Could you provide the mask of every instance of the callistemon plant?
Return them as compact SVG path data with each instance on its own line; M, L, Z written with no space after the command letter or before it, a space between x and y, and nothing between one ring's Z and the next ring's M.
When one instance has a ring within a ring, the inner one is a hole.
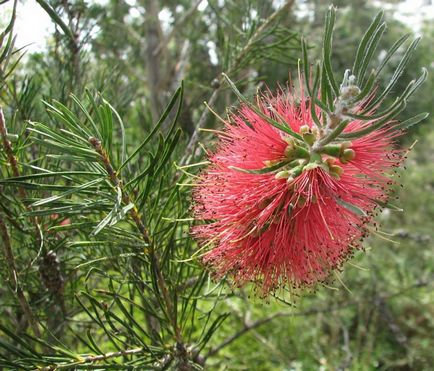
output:
M197 189L194 193L196 218L208 222L196 226L192 232L207 249L202 258L210 265L219 277L230 276L238 286L253 281L261 294L268 294L283 286L294 288L310 287L329 278L334 269L340 269L344 261L350 258L355 250L362 248L361 242L375 226L374 218L379 209L387 204L394 181L394 169L402 163L406 150L397 147L395 141L409 125L415 124L426 116L422 114L401 123L394 118L405 108L407 99L425 79L426 72L416 81L412 81L390 106L385 107L385 101L401 74L419 40L410 43L390 80L380 90L377 78L385 66L408 37L403 37L394 44L378 67L365 77L367 70L385 27L380 12L367 31L358 49L353 67L345 72L340 86L336 81L331 66L331 46L335 12L332 7L327 15L322 58L314 68L309 64L306 45L302 45L304 57L299 89L289 88L258 95L253 103L243 96L226 75L226 80L240 99L241 105L224 120L224 131L217 131L219 141L216 151L209 156L210 166L200 175Z

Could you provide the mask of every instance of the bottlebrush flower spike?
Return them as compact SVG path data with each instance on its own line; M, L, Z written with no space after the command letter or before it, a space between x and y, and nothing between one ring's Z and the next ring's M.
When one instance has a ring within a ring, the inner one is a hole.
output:
M393 142L398 132L391 131L392 124L350 142L341 141L318 147L324 133L314 125L309 100L302 94L299 98L290 92L281 91L275 96L263 96L257 108L245 105L231 115L225 125L225 131L220 133L218 148L209 158L211 165L202 173L194 194L196 218L208 223L194 227L193 233L201 241L213 247L204 256L204 261L213 267L219 277L230 275L238 286L254 281L264 295L286 284L296 288L309 286L325 281L333 269L339 269L355 250L361 248L361 242L367 234L379 203L386 203L391 183L389 176L394 168L400 164L403 152L394 148ZM356 132L373 123L355 120L347 124L344 133ZM272 126L267 118L278 121L293 131L300 140Z
M311 286L324 281L362 246L361 242L371 229L376 227L374 217L379 207L388 201L394 168L400 165L404 156L404 150L395 149L394 142L403 130L423 120L428 114L420 114L401 123L393 120L405 107L408 99L426 79L427 73L425 69L417 80L411 81L389 107L384 107L384 100L396 84L420 39L411 41L391 79L383 90L379 89L377 77L393 55L409 37L402 37L387 54L382 64L366 77L366 72L385 27L382 11L377 15L360 42L352 70L346 70L341 86L335 81L331 60L332 36L335 19L335 8L331 6L327 12L321 59L311 71L308 59L308 49L302 38L301 43L303 58L300 94L281 90L274 95L270 93L257 98L256 106L249 102L225 74L225 78L242 103L239 109L227 118L224 131L219 133L219 145L210 158L210 165L200 176L194 194L196 219L206 222L193 228L193 235L206 247L212 246L204 255L204 262L210 265L219 277L230 275L237 286L253 281L264 295L283 286L298 288ZM302 86L304 78L308 80L305 92Z

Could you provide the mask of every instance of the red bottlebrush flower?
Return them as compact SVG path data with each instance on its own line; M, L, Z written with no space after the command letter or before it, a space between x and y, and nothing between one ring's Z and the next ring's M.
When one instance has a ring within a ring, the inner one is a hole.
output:
M203 245L212 247L204 256L204 262L210 265L219 277L226 275L232 276L235 284L240 285L255 281L263 295L275 290L285 284L297 288L310 286L327 279L333 269L337 269L361 246L360 242L366 236L379 203L387 201L391 170L401 162L402 153L392 147L396 132L384 127L352 142L335 141L323 146L318 145L319 140L327 134L324 129L316 127L312 118L309 100L302 95L299 99L291 93L280 92L277 96L266 95L259 103L259 110L245 105L229 117L224 133L220 131L218 148L209 158L211 164L201 175L194 193L196 219L207 222L193 227L193 233ZM344 132L358 131L373 123L354 120L349 123ZM292 130L297 138L273 126L269 119L276 121Z

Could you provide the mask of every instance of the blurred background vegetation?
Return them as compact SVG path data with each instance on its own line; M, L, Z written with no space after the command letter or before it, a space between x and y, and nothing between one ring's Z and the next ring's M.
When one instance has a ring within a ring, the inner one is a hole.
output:
M347 264L339 280L295 299L295 306L273 298L265 302L246 289L223 288L216 309L217 313L230 313L213 337L208 349L206 368L213 370L432 370L434 366L434 114L434 27L432 15L409 24L397 16L401 1L337 0L335 4L339 11L334 39L333 60L335 71L342 75L352 64L358 42L380 8L385 9L388 29L379 47L378 59L404 33L422 34L423 38L401 82L394 90L398 92L426 66L429 73L428 80L410 102L402 117L407 118L422 112L430 112L430 117L421 124L410 129L401 139L401 145L410 146L417 140L401 175L403 188L396 188L396 209L385 209L378 218L382 227L365 242L366 251L357 253L353 261ZM51 0L49 4L62 19L70 34L53 22L45 49L26 53L0 92L0 100L13 133L22 133L25 120L51 122L41 101L55 99L69 106L71 93L84 100L86 88L101 93L117 111L124 122L128 148L136 147L158 119L183 80L184 96L178 122L183 131L181 142L172 160L178 163L199 161L204 152L191 139L198 121L207 128L219 128L220 124L213 115L204 114L203 100L220 114L236 102L232 93L223 84L220 73L225 72L248 94L254 93L257 87L284 85L290 76L297 77L297 62L300 56L299 36L305 35L313 56L320 54L324 15L329 5L329 1L317 0L280 2L269 0L109 0L105 1ZM74 267L107 254L103 246L95 248L77 244L73 253L67 245L59 243L55 247L64 276L69 327L78 332L88 329L73 296L88 284L89 272ZM0 301L3 326L19 328L9 297L2 286ZM254 37L259 26L282 5L277 21L261 38ZM31 276L28 283L31 302L42 302L35 276ZM70 348L80 353L81 342L60 332L56 335ZM11 2L3 1L0 10L5 27L11 13ZM213 137L202 131L198 140L207 148L212 148ZM26 161L37 166L38 155L29 146ZM32 259L33 254L23 255L17 250L21 264ZM27 7L33 0L18 2L18 9ZM188 191L182 217L187 218ZM74 231L65 238L71 241L78 238ZM386 82L392 72L390 68L382 77ZM94 336L104 342L102 329ZM99 267L108 271L116 268L105 265ZM115 141L121 136L120 131L114 131ZM184 224L184 237L189 228ZM18 60L19 52L11 59Z

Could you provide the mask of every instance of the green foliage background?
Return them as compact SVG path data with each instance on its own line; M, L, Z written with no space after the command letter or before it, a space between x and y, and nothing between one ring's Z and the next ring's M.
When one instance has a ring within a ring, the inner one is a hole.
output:
M251 288L238 289L210 279L198 260L190 257L198 250L188 233L191 222L189 177L182 166L202 160L204 151L190 139L196 125L219 129L221 125L213 115L204 114L204 99L220 115L237 101L220 76L225 71L248 96L255 92L258 85L273 88L297 75L297 60L301 58L300 35L305 35L312 58L320 56L324 17L329 2L317 0L291 2L267 25L266 20L277 10L273 1L210 1L203 9L196 0L80 1L53 1L40 1L60 16L44 51L20 57L20 50L11 55L8 67L2 66L0 99L22 178L13 177L4 149L1 153L0 208L8 224L20 280L31 307L45 326L40 339L59 348L36 342L12 291L5 285L0 288L0 333L1 361L4 369L33 369L35 364L70 363L66 368L83 367L78 355L101 354L145 346L151 348L152 357L124 358L95 364L101 369L155 369L191 367L183 363L183 350L176 349L176 326L180 327L195 367L216 370L432 370L434 363L434 291L434 151L433 109L434 93L433 21L422 24L423 39L401 81L394 89L396 95L427 66L430 77L409 103L402 119L424 112L432 115L406 133L400 144L409 146L418 140L408 155L406 170L401 171L402 188L396 188L396 208L384 210L378 218L381 226L333 283L293 299L283 292L285 300L256 298ZM378 10L369 0L336 1L339 10L333 48L333 66L340 76L352 65L357 45ZM402 35L413 30L387 13L388 29L378 49L386 50ZM135 204L154 242L147 242L134 219L124 217ZM112 178L103 154L89 137L103 138L101 144L117 174L119 184ZM206 132L201 132L198 139L205 149L213 148L214 137ZM169 288L169 299L165 298L158 272L160 267ZM2 258L2 280L10 283L6 259ZM389 81L400 55L385 72L382 81ZM381 6L396 7L399 1L381 1ZM43 280L43 269L53 280L52 287ZM58 263L50 262L48 251L55 251ZM180 361L166 360L167 354L178 354ZM32 352L19 342L21 337L31 345ZM156 16L163 10L167 17L164 23ZM16 69L8 76L8 68L18 61ZM37 219L44 244L34 225ZM152 324L152 318L162 318L158 325ZM179 309L171 313L169 301ZM38 361L15 361L27 357Z

